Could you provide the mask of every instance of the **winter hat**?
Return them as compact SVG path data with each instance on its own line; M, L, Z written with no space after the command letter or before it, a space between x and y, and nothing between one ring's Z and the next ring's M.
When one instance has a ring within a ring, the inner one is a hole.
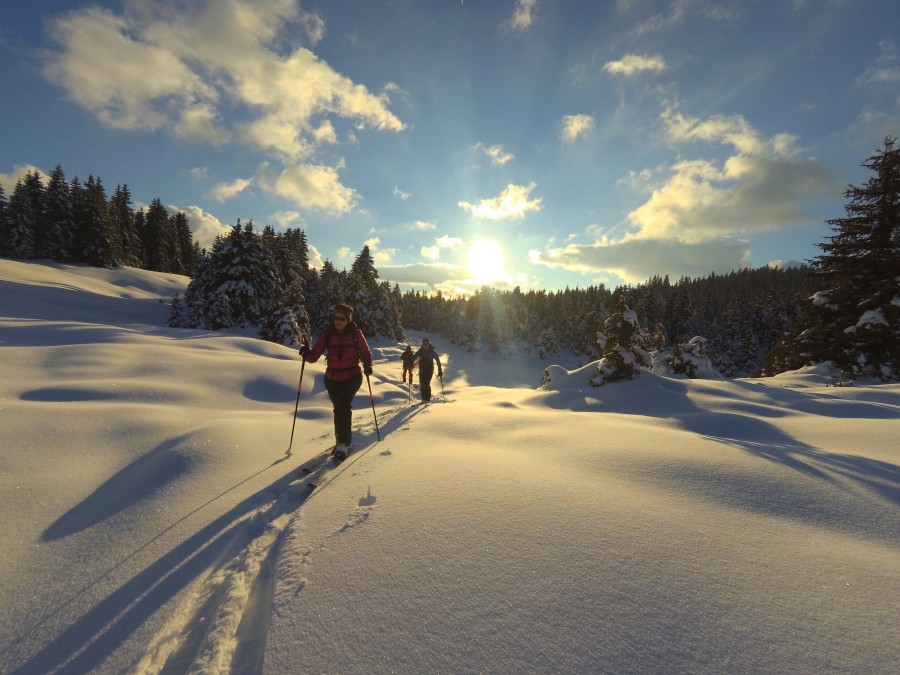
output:
M342 315L348 319L348 321L352 318L353 312L353 308L346 304L341 303L336 305L334 309L334 313Z

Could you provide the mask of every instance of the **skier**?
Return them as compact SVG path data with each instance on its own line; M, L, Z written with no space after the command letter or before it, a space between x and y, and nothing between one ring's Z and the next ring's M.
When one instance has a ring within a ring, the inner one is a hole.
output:
M419 365L419 370L420 390L423 403L429 402L431 398L431 382L434 372L434 364L437 363L437 369L438 377L442 379L442 369L439 357L428 339L423 339L421 348L413 355L414 365Z
M352 400L362 384L362 374L372 375L372 353L362 332L352 318L353 310L348 304L338 304L333 311L333 326L321 334L311 349L308 345L301 346L299 352L306 362L314 364L325 352L327 365L324 376L324 384L333 405L336 444L332 453L336 459L344 459L352 450ZM364 364L361 372L360 360Z
M412 385L413 381L413 365L414 357L410 345L407 345L405 350L401 356L403 368L402 380L405 384L407 381L407 372L409 376L409 384Z

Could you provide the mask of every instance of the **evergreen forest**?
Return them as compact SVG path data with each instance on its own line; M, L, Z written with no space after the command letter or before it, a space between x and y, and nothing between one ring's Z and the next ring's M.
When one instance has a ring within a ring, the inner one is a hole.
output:
M599 364L594 385L635 376L643 368L665 363L671 371L697 377L703 363L727 378L768 375L830 360L849 377L900 381L900 151L889 136L881 149L863 163L872 175L864 184L846 189L845 217L827 221L835 233L819 244L822 254L800 268L757 268L673 281L658 275L638 285L608 289L602 285L558 291L482 288L470 295L447 297L439 292L405 291L380 278L370 251L364 246L349 269L339 270L327 259L319 270L310 267L306 232L295 228L278 233L269 225L256 232L252 222L237 222L206 251L194 243L185 213L169 214L157 197L147 209L134 209L130 189L122 183L109 198L99 177L68 181L59 165L47 178L30 171L8 194L0 184L0 256L19 259L48 259L107 267L122 265L192 277L183 296L172 299L169 322L171 326L220 330L237 327L254 329L261 338L288 345L307 344L327 323L333 303L346 302L356 308L354 319L368 337L405 341L404 329L435 332L468 349L502 355L510 349L531 351L542 360L567 350Z

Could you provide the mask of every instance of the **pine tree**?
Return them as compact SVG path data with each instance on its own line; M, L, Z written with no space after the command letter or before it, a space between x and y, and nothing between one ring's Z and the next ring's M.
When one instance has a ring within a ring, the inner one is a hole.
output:
M76 197L73 193L73 209L76 228L75 245L77 259L95 267L110 267L116 264L115 253L117 246L117 235L112 226L105 191L100 180L89 175L87 182L80 189Z
M392 304L390 286L379 282L378 275L369 247L365 245L355 260L347 277L345 287L345 299L355 308L354 320L363 332L369 337L386 337L399 340L404 339L399 320L399 310Z
M816 277L825 287L812 297L812 306L801 321L799 347L805 362L814 363L830 360L856 377L878 377L885 381L900 379L900 237L900 150L894 147L895 139L887 137L883 148L862 164L874 173L863 186L850 186L844 195L848 200L845 217L827 221L837 232L824 243L817 244L825 252L813 262Z
M75 225L72 198L69 184L66 180L62 168L58 166L51 172L45 195L46 210L45 214L47 239L45 243L47 257L61 261L67 261L72 260L74 255Z
M618 289L613 297L614 306L612 314L606 319L603 330L597 336L601 354L596 374L589 382L594 386L601 386L607 383L637 377L644 366L649 366L651 362L645 347L647 339L639 324L637 314L626 305L624 289Z
M117 185L114 195L110 201L109 208L110 217L112 228L117 232L118 248L116 255L119 264L134 267L140 267L142 263L142 246L139 233L136 227L135 216L132 206L132 201L130 191L127 185Z
M9 236L9 215L8 203L5 191L1 183L0 185L0 256L9 256L7 249L7 243Z
M7 226L4 238L5 255L13 258L28 259L35 257L35 228L36 216L24 182L20 179L17 183L10 199L8 207Z

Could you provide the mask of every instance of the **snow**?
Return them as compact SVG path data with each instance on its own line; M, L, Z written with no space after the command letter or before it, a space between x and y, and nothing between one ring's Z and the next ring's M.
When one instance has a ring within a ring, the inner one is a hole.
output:
M900 668L896 629L900 606L900 385L827 386L835 372L825 365L767 379L695 380L653 374L596 388L587 383L597 367L572 358L541 361L533 353L500 358L460 351L432 333L444 364L444 382L430 406L410 406L400 381L402 345L376 341L372 390L381 439L378 443L367 387L358 396L354 420L356 452L337 468L327 462L302 479L298 472L330 444L333 423L319 363L305 366L291 457L284 456L290 435L301 365L294 350L237 334L166 328L167 302L188 280L126 268L108 269L0 260L0 349L5 372L0 389L0 542L0 671L7 673L589 672L744 673L757 672L896 673Z

